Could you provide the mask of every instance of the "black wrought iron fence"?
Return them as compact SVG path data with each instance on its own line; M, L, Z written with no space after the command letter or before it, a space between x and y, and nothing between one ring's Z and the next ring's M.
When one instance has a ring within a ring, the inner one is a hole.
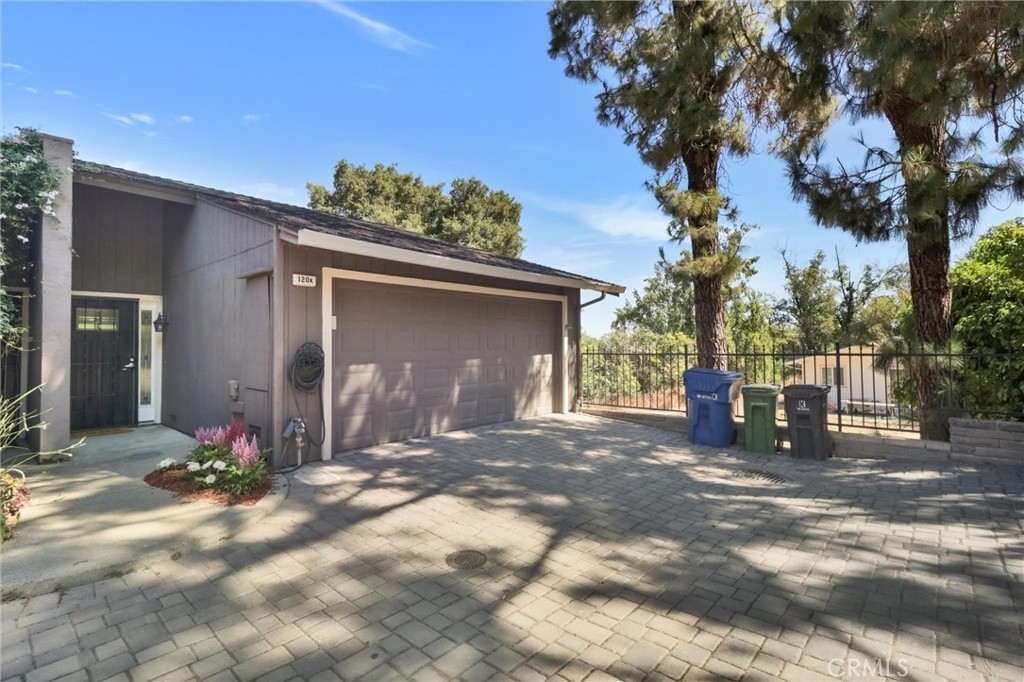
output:
M854 430L918 432L921 426L914 373L926 369L935 377L935 402L941 417L962 416L991 419L1024 420L1024 354L988 354L945 351L910 352L865 345L845 347L819 352L802 352L772 348L725 352L725 369L742 373L746 384L829 384L831 388L827 396L830 428ZM584 405L688 412L682 373L696 362L696 350L686 346L681 352L617 351L587 351L582 353L582 398ZM742 396L733 404L736 417L743 418ZM776 420L786 420L780 393Z

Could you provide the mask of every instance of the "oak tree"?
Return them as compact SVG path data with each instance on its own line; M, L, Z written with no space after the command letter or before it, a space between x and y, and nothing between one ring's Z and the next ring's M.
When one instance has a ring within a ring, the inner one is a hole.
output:
M521 205L506 192L491 189L477 178L454 179L447 194L444 184L430 185L412 173L401 173L395 165L376 164L372 169L340 160L335 168L332 191L314 183L307 183L310 208L351 218L400 228L438 238L457 245L476 248L511 257L521 256L524 245L520 224Z

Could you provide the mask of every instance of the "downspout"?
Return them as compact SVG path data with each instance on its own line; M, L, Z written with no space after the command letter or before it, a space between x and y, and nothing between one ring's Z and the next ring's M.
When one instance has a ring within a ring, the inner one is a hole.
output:
M576 385L579 389L578 397L575 411L578 412L582 409L582 382L583 378L582 365L582 351L581 344L577 341L577 346L579 355L576 367ZM607 292L602 291L599 297L588 302L579 304L579 312L589 306L603 301L607 297ZM582 336L582 330L579 331L580 337Z

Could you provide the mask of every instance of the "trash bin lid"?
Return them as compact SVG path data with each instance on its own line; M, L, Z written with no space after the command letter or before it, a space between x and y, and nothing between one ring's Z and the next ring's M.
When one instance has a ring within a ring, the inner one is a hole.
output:
M811 398L826 394L831 390L831 385L794 384L783 387L782 392L784 396L802 398Z
M747 384L742 387L742 392L744 396L775 396L779 394L780 390L780 386L772 384Z
M683 375L684 387L699 391L715 391L724 384L731 384L742 379L744 374L731 371L695 367L684 370Z
M701 377L706 377L713 378L717 381L733 381L744 378L742 372L733 372L729 370L710 370L705 367L692 367L687 370L683 370L683 378L690 377L697 379Z

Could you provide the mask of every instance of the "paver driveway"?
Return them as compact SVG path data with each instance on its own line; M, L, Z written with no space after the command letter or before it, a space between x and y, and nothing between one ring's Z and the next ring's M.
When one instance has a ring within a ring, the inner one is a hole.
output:
M3 606L3 680L291 680L495 679L534 680L787 679L1012 680L1022 679L1022 472L1016 469L798 461L690 446L679 434L576 415L528 420L371 449L305 468L292 480L289 498L274 517L215 548L117 579ZM482 568L460 572L445 565L446 554L463 549L483 550L489 559ZM780 474L781 483L751 472Z

